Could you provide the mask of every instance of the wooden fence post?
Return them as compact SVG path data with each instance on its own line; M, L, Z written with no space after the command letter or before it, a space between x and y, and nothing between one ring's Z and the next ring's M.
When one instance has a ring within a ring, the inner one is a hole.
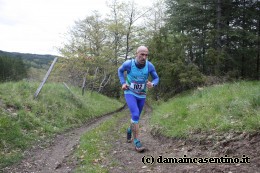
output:
M34 95L34 99L37 98L37 97L41 90L43 86L47 80L54 66L54 65L56 62L58 58L56 57L49 68L49 69L46 74L42 82L36 91Z
M87 78L89 68L88 68L86 73L83 78L82 91L82 95L84 95L86 84L86 76Z

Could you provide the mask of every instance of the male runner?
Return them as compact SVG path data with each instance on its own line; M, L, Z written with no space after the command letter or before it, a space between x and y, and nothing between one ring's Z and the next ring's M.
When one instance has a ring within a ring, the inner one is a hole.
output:
M135 59L127 60L120 66L118 70L118 74L122 88L124 92L125 99L131 114L131 124L127 131L127 142L132 142L132 132L133 134L133 142L137 151L140 152L144 150L144 148L138 138L139 132L139 121L142 110L145 103L146 95L146 88L150 88L154 87L158 84L159 80L157 73L153 64L147 60L148 54L148 48L144 46L137 47L136 57ZM148 81L149 74L152 76L152 82ZM127 70L127 75L125 80L124 73Z

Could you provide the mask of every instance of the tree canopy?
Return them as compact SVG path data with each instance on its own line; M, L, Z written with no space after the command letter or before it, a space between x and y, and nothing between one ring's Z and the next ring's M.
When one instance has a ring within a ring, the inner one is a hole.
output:
M109 84L108 86L118 87L119 83L117 79L117 69L120 64L128 58L134 57L136 48L141 45L146 45L149 49L149 60L154 63L161 80L159 85L154 94L163 96L175 94L179 92L205 84L210 75L227 80L246 79L254 79L259 80L260 57L259 38L260 24L259 20L260 2L255 0L216 0L212 1L196 0L192 1L184 0L158 0L151 3L151 6L144 9L139 9L137 5L132 2L122 2L118 0L112 0L108 4L111 11L106 17L102 17L100 13L96 12L82 20L75 22L75 26L70 33L70 41L61 50L66 60L67 65L63 64L64 70L66 66L72 69L77 69L77 75L81 77L87 70L99 68L104 70L107 74L111 74L114 82ZM84 64L81 68L76 68L76 60L80 64ZM91 64L85 64L86 59L92 59ZM89 75L93 74L97 70L92 70ZM80 79L77 83L81 83Z

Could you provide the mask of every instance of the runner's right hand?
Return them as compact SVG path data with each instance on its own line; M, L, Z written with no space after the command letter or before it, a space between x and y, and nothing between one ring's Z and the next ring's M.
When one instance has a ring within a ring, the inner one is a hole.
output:
M129 88L127 84L123 84L122 86L122 90L128 90Z

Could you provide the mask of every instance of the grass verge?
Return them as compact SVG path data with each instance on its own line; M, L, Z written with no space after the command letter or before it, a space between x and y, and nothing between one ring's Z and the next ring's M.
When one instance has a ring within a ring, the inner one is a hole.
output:
M248 82L242 81L240 82L223 84L197 90L186 92L188 93L181 94L170 100L166 103L154 105L153 115L151 119L151 124L154 128L159 129L160 133L168 137L186 137L199 131L208 132L216 131L217 132L250 132L259 131L260 123L260 82L256 81Z
M54 83L49 83L45 84L37 99L33 99L33 96L39 84L25 81L19 82L11 82L0 84L0 162L0 169L15 162L22 158L22 154L25 149L30 147L34 143L52 136L56 133L58 133L70 128L78 126L90 119L115 110L124 105L117 100L106 97L95 92L86 92L84 96L81 95L81 90L78 88L71 87L72 94L62 84Z

